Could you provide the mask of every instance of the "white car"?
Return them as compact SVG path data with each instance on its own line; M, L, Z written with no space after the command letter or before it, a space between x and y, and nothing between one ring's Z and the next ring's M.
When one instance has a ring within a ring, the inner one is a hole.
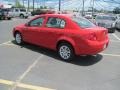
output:
M120 17L118 20L117 18L115 25L116 29L120 30Z
M14 17L27 18L29 18L27 17L31 15L32 14L25 9L21 8L12 8L9 12L9 16L10 14L13 18Z
M108 29L108 32L113 33L115 32L115 29L116 17L111 15L97 15L95 19L97 25Z

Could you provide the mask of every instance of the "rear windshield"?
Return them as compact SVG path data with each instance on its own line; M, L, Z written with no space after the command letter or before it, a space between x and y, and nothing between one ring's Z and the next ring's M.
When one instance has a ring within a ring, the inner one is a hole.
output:
M77 23L80 27L84 28L88 28L96 26L93 24L93 23L88 20L84 18L79 18L73 17L72 20Z
M97 16L96 19L103 20L110 20L115 21L117 19L115 17L109 16Z

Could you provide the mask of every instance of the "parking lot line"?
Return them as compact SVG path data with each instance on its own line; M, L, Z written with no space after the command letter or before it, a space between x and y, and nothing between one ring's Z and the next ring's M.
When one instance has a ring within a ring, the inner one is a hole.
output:
M19 83L18 85L17 83L17 87L28 89L33 90L54 90L56 89L52 89L38 86L31 85L23 83ZM1 79L0 80L0 84L3 84L11 86L14 85L15 82L7 80Z
M12 41L6 41L8 42L1 43L0 46L3 45L10 43Z
M116 34L112 34L116 39L120 41L120 39Z
M15 82L11 81L0 79L0 83L3 84L9 85L13 85L14 83Z
M31 70L31 69L35 67L35 66L38 62L43 56L44 55L42 55L38 57L27 69L18 79L18 81L17 79L11 90L15 90L17 86L18 86L21 81L22 79L23 81L23 79Z
M7 43L9 44L4 44L2 45L11 46L16 46L18 45Z
M120 57L120 55L118 54L111 54L103 53L99 53L102 55L109 56Z
M120 41L116 40L110 40L110 42L120 42Z

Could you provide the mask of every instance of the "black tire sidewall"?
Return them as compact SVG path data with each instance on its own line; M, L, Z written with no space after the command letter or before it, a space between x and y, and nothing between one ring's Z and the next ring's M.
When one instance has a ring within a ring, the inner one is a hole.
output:
M15 34L15 40L18 45L22 45L23 43L23 41L21 33L17 32ZM21 37L21 43L18 43L16 39L16 36L18 33Z
M22 14L20 14L20 18L24 18L24 15Z

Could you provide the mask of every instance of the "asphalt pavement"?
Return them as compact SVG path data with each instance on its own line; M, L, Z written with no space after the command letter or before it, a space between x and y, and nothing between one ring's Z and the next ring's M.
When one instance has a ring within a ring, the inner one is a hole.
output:
M26 44L22 46L16 45L16 44L12 35L13 26L14 27L22 23L25 23L31 18L27 19L23 19L15 18L9 21L9 20L0 21L0 90L120 90L120 32L117 31L113 34L109 34L110 41L109 46L106 50L102 52L95 56L91 56L87 57L81 56L77 57L71 62L70 63L62 61L58 56L56 52L43 48L34 45Z

